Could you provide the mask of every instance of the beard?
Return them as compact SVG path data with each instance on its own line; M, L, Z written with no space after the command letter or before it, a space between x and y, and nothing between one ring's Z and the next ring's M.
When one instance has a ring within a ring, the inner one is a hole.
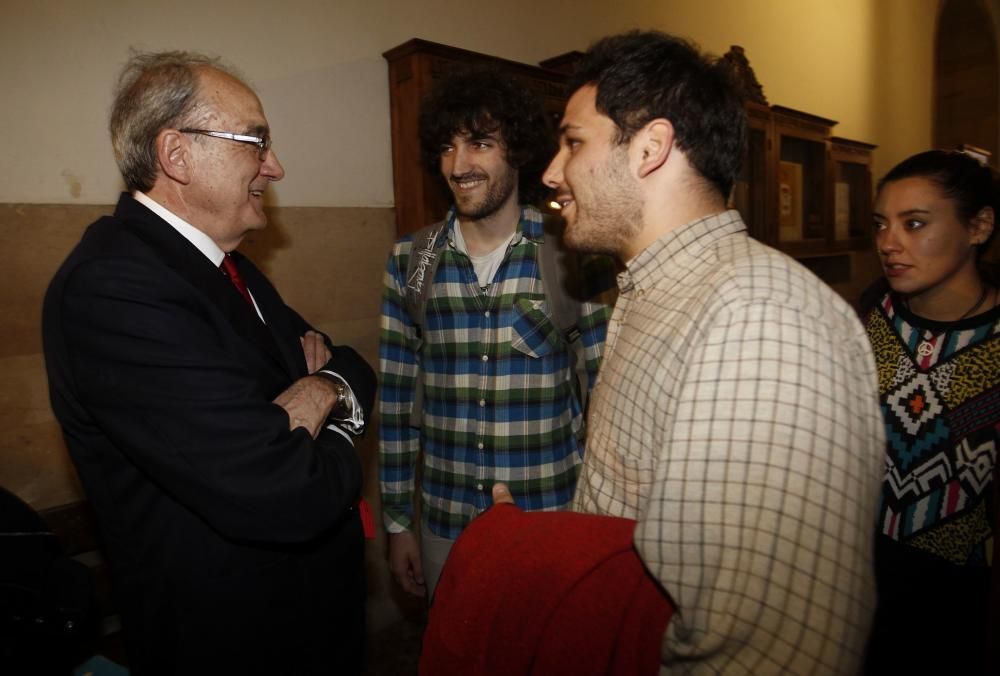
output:
M516 187L517 171L506 171L493 183L487 175L465 176L450 179L453 181L470 178L485 178L487 182L487 192L480 200L471 202L462 200L457 193L453 191L456 213L462 220L476 221L488 218L499 211L513 194Z
M638 235L642 227L643 198L637 184L628 172L628 160L626 151L622 148L614 150L606 165L590 171L586 187L582 186L573 190L575 213L572 222L567 221L563 239L569 247L584 252L616 255L625 250L627 243Z

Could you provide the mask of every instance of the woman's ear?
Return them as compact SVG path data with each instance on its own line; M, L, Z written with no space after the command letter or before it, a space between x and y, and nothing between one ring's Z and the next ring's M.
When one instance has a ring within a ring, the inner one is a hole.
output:
M987 206L982 208L973 218L971 223L972 229L972 233L971 240L973 244L978 245L982 244L988 240L993 231L995 222L995 213L992 207Z

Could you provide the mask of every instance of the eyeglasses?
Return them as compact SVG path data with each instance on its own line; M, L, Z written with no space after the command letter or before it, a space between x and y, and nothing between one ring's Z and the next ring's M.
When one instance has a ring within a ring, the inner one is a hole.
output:
M255 145L258 150L258 156L261 161L264 161L271 147L271 139L269 136L261 137L237 134L226 132L187 128L178 130L183 133L189 133L224 139Z

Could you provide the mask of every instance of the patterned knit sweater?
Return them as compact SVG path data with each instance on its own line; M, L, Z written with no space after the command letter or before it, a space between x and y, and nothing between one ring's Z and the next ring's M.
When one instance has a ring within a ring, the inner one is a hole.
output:
M958 565L991 566L995 512L992 484L1000 434L1000 308L955 323L938 323L913 315L894 294L888 293L865 316L865 325L875 353L878 370L880 397L887 436L887 465L878 520L879 535Z

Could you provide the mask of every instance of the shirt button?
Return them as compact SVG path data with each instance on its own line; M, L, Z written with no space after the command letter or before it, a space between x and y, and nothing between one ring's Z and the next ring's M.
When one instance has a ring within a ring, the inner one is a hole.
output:
M480 407L485 407L486 403L485 399L481 399L479 402Z
M483 356L482 354L482 361L485 362L489 360L488 355L484 354Z
M482 483L478 483L476 486L477 490L482 491L484 490L484 486Z
M491 316L491 312L487 310L486 312L485 310L484 316L488 318Z
M483 442L479 442L477 445L477 446L479 450L483 450L484 448L484 444Z

